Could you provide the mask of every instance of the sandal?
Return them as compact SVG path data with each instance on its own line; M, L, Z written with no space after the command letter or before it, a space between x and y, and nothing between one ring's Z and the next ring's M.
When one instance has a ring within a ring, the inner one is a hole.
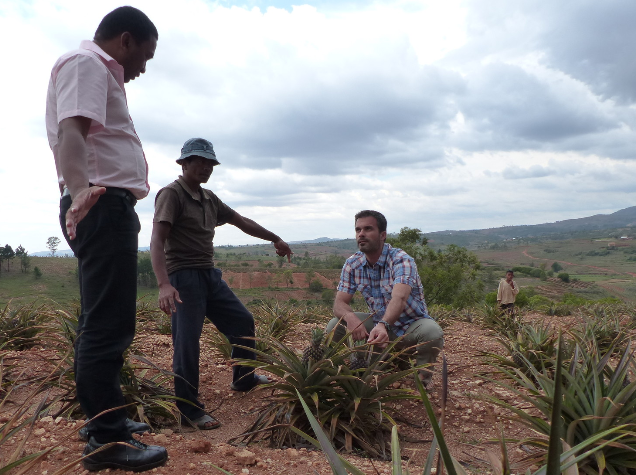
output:
M186 418L187 423L191 426L200 430L210 430L219 428L222 424L220 422L208 414L204 414L204 415L198 418L191 420Z

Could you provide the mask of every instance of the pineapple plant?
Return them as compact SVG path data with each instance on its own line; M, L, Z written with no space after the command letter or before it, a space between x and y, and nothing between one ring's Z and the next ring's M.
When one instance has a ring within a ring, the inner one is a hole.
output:
M302 361L303 365L308 365L310 360L319 361L323 359L325 351L322 345L324 337L324 332L320 327L316 327L312 329L312 338L311 345L306 348L303 352Z
M349 366L350 371L355 371L361 369L367 368L368 364L366 358L360 357L357 353L353 353L350 359Z

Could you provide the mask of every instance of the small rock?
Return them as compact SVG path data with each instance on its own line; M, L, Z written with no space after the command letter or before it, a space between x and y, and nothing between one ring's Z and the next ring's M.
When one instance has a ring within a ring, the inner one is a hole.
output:
M294 458L299 456L299 454L298 450L292 448L288 448L285 452L287 456Z
M249 469L245 468L243 468L242 471L242 473L247 474L251 473L250 472Z
M238 460L239 463L243 465L252 465L256 464L256 458L254 453L244 449L243 450L235 452L234 455Z
M57 425L64 420L63 419L61 416L58 416L54 421L55 424Z
M190 463L189 466L190 469L192 469L196 468L196 465L194 463Z
M50 416L46 416L41 419L41 422L46 423L50 423L54 422L53 418Z
M168 440L165 434L156 434L158 435L154 435L153 440L158 444L167 444Z
M223 448L223 454L226 456L233 456L236 451L236 448L232 446L227 446Z
M34 433L35 436L41 436L45 434L46 432L47 431L43 428L39 428L35 430Z
M209 441L205 440L191 440L189 443L190 450L194 453L207 453L209 452L211 448L211 444Z
M163 429L159 432L162 434L163 434L167 436L171 436L173 434L173 430L169 429Z

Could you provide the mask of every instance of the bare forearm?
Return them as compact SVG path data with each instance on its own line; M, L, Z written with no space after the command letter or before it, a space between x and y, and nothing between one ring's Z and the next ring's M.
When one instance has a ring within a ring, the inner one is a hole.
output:
M152 267L157 279L158 285L160 286L169 283L164 248L164 244L154 237L151 241L150 251Z
M73 199L80 191L89 187L86 145L85 140L80 130L73 128L61 128L59 138L59 151L58 153L60 165L66 186L69 190Z
M346 316L349 314L354 314L353 310L349 303L342 301L335 300L334 304L333 311L335 317L340 318L344 318L346 322Z
M386 309L385 313L382 319L386 321L390 324L396 323L400 317L404 310L406 303L406 298L393 297L390 302Z
M238 227L245 233L258 238L268 241L273 242L277 242L281 240L279 236L268 230L263 227L254 221L246 217L242 217L242 222Z

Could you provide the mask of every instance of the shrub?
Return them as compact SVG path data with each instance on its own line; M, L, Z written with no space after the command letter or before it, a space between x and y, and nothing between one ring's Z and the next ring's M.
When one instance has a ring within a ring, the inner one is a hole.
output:
M590 303L590 301L573 293L569 292L563 295L562 300L563 303L568 305L575 306L581 306Z
M513 272L522 274L533 277L538 278L545 281L547 277L544 269L526 266L516 266L512 268Z
M560 280L566 283L570 283L570 279L569 274L565 272L562 272L557 275L557 276Z
M553 272L557 273L562 270L563 270L563 267L556 261L552 263L551 268Z
M335 294L334 290L330 289L324 289L321 294L321 298L324 303L329 305L333 304L334 300Z
M549 307L547 308L546 313L551 316L568 316L572 314L572 308L570 305L562 303L551 303Z
M534 295L528 299L528 304L527 302L528 307L534 310L550 306L553 302L548 298L541 295Z
M497 301L497 291L492 291L494 292L490 292L485 295L485 303L488 305L493 306L491 305L496 305Z
M38 268L40 267L35 266L33 270L34 277L37 279L41 278L43 274L42 275L42 271Z
M324 287L322 283L317 279L315 279L310 282L309 286L309 290L312 292L316 292L317 293L322 292Z
M527 306L529 302L529 298L530 298L526 289L520 289L520 290L515 299L515 306L522 308Z

